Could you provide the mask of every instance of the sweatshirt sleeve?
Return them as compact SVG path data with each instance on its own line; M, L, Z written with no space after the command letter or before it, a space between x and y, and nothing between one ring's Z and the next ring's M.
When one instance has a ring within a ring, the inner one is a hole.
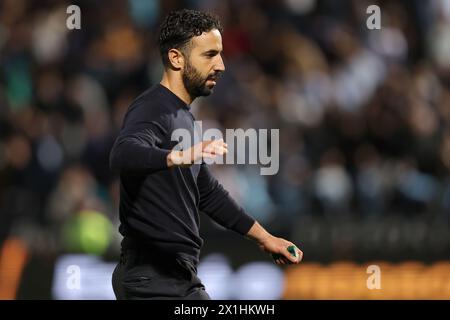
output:
M246 235L253 225L255 221L252 217L246 214L244 210L240 207L223 187L211 174L206 164L202 163L197 180L200 196L200 200L199 209L225 228L230 229L242 235Z
M172 151L161 148L162 143L170 128L170 122L168 118L164 113L153 111L150 115L145 113L146 109L139 105L129 111L124 121L124 124L111 150L110 157L110 166L112 170L121 173L148 173L167 168L167 155Z

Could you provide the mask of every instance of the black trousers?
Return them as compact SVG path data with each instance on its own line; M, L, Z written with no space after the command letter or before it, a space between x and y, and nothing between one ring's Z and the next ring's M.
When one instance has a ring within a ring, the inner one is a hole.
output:
M137 248L130 248L126 249L122 248L121 258L113 273L112 280L113 289L117 300L130 299L176 299L199 300L209 300L210 298L200 280L197 276L197 268L195 263L190 259L182 257L168 257L162 254L149 249Z

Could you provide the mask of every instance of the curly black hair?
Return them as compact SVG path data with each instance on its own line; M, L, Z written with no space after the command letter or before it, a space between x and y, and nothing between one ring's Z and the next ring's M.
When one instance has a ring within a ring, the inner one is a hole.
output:
M217 17L209 13L193 10L184 9L170 12L164 20L160 27L160 31L158 41L160 52L164 66L168 66L169 62L168 57L168 51L173 48L181 50L185 50L191 38L201 35L204 32L208 32L214 29L218 29L222 33L223 29Z

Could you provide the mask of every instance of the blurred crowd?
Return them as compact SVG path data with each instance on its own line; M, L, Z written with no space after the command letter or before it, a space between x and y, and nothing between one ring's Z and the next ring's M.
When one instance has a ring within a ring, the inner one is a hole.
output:
M225 28L223 40L226 71L212 96L195 100L191 109L198 120L204 120L204 128L280 128L280 171L275 176L261 176L256 165L226 165L213 167L215 176L244 208L268 227L292 235L303 243L301 228L314 240L318 235L303 226L317 226L313 221L351 221L354 232L360 231L354 221L370 221L368 225L379 226L393 216L400 221L422 221L418 225L448 226L450 213L450 2L445 0L415 1L317 0L188 0L184 1L132 0L37 1L23 0L1 0L0 8L0 244L10 237L19 237L32 251L45 253L70 251L73 247L99 253L109 240L116 249L120 240L117 232L119 192L118 177L110 171L108 163L109 151L120 128L124 114L136 95L160 80L162 68L156 42L158 24L168 11L184 7L212 11L220 17ZM366 7L377 3L381 8L381 30L368 30ZM66 9L71 3L81 7L81 30L68 30ZM78 217L90 215L107 235L98 240L98 229L84 230ZM324 234L349 249L346 232L342 232L343 238ZM412 228L405 230L406 239L418 234ZM81 228L86 235L82 240L73 240ZM432 243L450 242L444 230L443 237ZM98 243L96 248L89 248L89 241ZM365 234L376 236L369 228Z

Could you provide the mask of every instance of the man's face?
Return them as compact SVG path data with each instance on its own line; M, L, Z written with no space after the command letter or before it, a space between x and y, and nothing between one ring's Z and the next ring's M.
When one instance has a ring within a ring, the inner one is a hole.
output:
M206 96L210 95L215 85L219 74L225 70L224 64L221 56L222 48L222 38L220 33L216 28L206 33L205 32L199 36L193 38L188 49L189 53L186 57L185 67L182 73L182 77L184 85L189 94L194 98L200 96Z

